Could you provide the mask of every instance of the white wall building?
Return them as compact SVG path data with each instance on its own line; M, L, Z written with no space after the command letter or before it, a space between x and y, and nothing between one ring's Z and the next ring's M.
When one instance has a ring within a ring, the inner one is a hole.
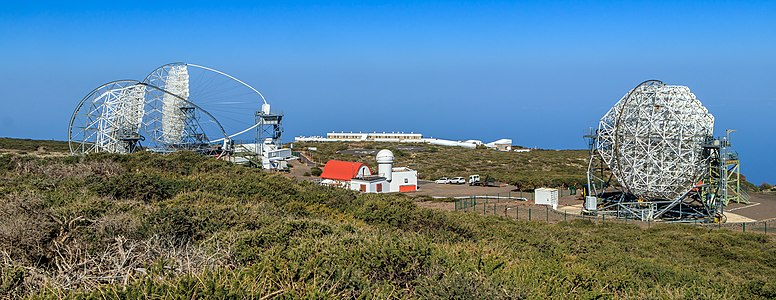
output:
M373 175L371 171L365 164L356 162L348 162L333 160L328 161L321 175L322 180L322 184L345 187L350 189L367 193L410 192L417 190L417 171L404 167L393 168L394 155L390 150L385 149L378 152L377 156L378 168L377 174Z
M363 133L345 132L332 132L327 134L326 138L330 140L345 141L366 141L399 142L407 142L420 141L422 138L422 134L416 133L390 132L392 133L384 132Z
M357 142L362 141L385 142L416 143L424 143L443 146L455 146L473 149L480 145L483 145L489 148L504 151L511 151L512 139L500 139L496 141L488 143L484 143L478 140L472 140L458 141L433 138L424 138L422 134L418 133L388 132L375 132L371 133L353 132L329 132L326 137L318 136L301 136L295 137L295 141L300 142Z

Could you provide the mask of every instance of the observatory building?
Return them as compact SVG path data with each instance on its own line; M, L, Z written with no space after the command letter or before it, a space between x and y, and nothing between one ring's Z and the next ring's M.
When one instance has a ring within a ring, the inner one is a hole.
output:
M365 164L358 162L351 162L332 160L327 162L320 177L322 179L321 184L341 187L366 193L412 192L417 190L417 171L404 167L393 167L394 155L390 150L384 149L377 153L378 173L374 175L369 168Z

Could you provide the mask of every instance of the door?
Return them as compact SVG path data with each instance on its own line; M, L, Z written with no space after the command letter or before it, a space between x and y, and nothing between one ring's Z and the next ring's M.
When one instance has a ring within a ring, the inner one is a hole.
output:
M409 192L416 191L416 186L414 185L403 185L399 187L399 191L402 192Z

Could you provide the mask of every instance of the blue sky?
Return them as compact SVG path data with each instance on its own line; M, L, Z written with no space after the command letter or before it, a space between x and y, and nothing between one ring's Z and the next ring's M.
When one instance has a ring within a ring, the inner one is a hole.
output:
M512 138L519 145L559 149L587 147L581 136L629 89L648 78L689 86L715 116L717 134L734 127L734 144L743 158L742 171L753 183L776 182L775 138L776 119L776 1L590 1L437 1L386 2L370 1L332 2L277 1L218 4L214 1L58 2L3 2L0 6L0 136L64 140L70 115L77 102L94 87L114 79L142 79L149 71L164 63L182 61L213 67L227 72L259 88L274 108L285 112L286 140L298 135L317 135L333 130L413 131L448 139L482 139Z

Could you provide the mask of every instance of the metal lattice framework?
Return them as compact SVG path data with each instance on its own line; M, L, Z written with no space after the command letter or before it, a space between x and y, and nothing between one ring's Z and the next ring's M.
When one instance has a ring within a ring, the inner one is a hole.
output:
M98 152L129 153L142 149L163 153L186 150L209 154L239 163L252 163L266 168L267 156L283 154L283 159L292 159L291 152L280 148L282 113L271 113L269 104L260 92L246 83L226 73L199 65L177 62L158 67L141 81L125 80L108 83L94 90L81 101L71 117L69 138L72 154L85 154ZM283 164L278 163L277 168L284 168Z
M207 131L215 138L226 139L226 133L221 125L210 113L193 103L158 87L133 80L119 80L102 85L91 92L79 102L71 117L68 136L71 154L85 154L102 152L115 153L129 153L135 151L141 141L144 141L147 135L152 137L147 146L152 149L159 149L163 151L182 148L209 151ZM176 117L183 116L181 130L175 133L181 136L174 144L163 138L164 128L170 128L174 126L165 125L165 120L170 121L171 117L165 117L166 112ZM180 106L177 110L167 111L161 110L165 102Z
M667 85L657 80L645 81L629 92L606 113L599 123L595 146L602 159L625 190L643 200L675 199L687 193L706 171L707 164L703 155L703 145L713 133L714 118L689 89L685 86Z
M194 102L207 111L220 121L227 133L229 139L235 138L255 129L259 124L255 122L252 112L258 111L261 105L267 105L266 99L257 89L231 75L218 70L203 66L189 63L178 62L163 65L151 72L142 82L159 87L179 97L166 97L159 106L153 108L161 111L160 115L167 119L158 122L166 127L160 128L163 139L168 143L174 143L187 138L184 133L186 120L185 116L181 113L180 98ZM210 142L217 142L221 140L214 140Z
M69 136L71 141L76 140L81 143L70 143L71 152L88 153L102 152L119 153L127 153L132 152L140 137L139 133L144 112L146 86L131 80L121 80L107 83L95 89L82 99L71 119Z
M184 100L189 100L189 78L186 65L176 65L169 69L162 85L157 85L169 92L164 94L162 100L162 134L161 139L166 143L173 144L177 144L181 143L184 136L184 130L187 117L184 108Z

